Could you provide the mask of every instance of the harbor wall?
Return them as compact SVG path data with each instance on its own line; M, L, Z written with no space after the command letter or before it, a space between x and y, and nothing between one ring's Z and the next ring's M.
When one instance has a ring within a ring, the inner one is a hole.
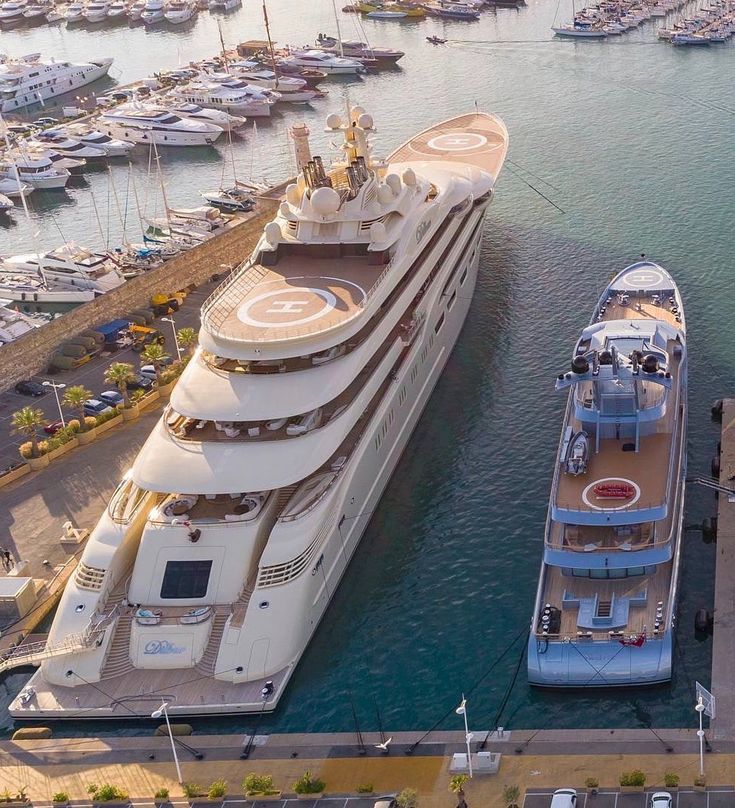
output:
M133 309L147 307L153 294L170 293L193 284L200 284L244 260L252 250L266 223L273 218L279 202L269 199L259 200L257 212L245 221L202 244L173 258L157 268L132 279L113 290L26 334L0 349L0 392L12 388L17 382L46 371L50 358L61 344L86 330L129 314Z

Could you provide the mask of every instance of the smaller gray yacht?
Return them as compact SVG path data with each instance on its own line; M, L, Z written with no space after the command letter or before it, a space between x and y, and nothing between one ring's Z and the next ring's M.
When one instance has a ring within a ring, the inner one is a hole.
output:
M528 646L528 679L533 686L571 688L650 685L670 680L686 469L687 391L685 321L679 290L668 272L655 263L641 261L620 272L603 292L591 320L576 345L570 369L557 375L556 389L569 394L547 517L543 561Z

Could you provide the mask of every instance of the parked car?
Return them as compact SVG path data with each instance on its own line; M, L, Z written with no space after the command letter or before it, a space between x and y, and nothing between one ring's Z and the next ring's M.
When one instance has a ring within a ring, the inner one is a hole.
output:
M672 797L670 793L666 792L656 792L651 795L650 808L671 808L672 804Z
M29 380L19 382L15 386L15 391L20 394L29 396L38 397L45 395L48 391L48 388L35 381Z
M554 791L551 802L550 808L574 808L577 804L577 795L576 790L569 788L564 788Z
M48 116L44 116L37 119L33 122L35 125L42 126L50 126L58 124L59 120L53 117Z
M127 382L127 388L132 391L133 390L141 389L145 391L149 390L153 385L153 380L145 376L137 375L134 380Z
M147 364L140 367L140 375L152 380L156 380L156 374L154 366L151 364ZM170 365L173 361L171 357L168 357L167 359L161 362L162 366Z
M57 433L57 432L64 427L64 423L60 420L56 420L51 422L50 422L44 426L44 432L49 435L53 435Z
M374 804L373 808L397 808L398 803L395 798L389 798L378 799Z
M115 407L123 403L123 396L118 390L108 390L99 394L98 399L111 407Z
M108 412L112 412L113 408L107 405L105 402L98 399L87 399L84 404L83 408L86 416L97 416Z

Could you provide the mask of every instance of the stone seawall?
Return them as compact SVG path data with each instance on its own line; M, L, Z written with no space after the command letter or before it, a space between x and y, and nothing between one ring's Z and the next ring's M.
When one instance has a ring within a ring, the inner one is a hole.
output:
M20 381L45 371L51 357L61 344L84 331L129 314L132 310L149 306L152 295L160 293L168 294L192 284L201 284L216 274L225 271L222 265L235 266L250 254L266 223L273 218L278 202L263 199L258 206L258 213L247 220L216 237L168 261L160 267L132 279L110 292L76 308L53 321L0 348L0 390L7 390Z

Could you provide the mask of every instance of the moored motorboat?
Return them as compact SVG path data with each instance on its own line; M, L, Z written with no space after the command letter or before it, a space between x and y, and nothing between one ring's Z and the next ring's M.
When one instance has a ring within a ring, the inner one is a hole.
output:
M686 471L687 385L686 335L682 302L677 286L665 268L644 260L621 271L605 289L575 348L570 369L558 374L555 389L569 393L546 525L543 559L528 648L528 675L530 684L555 688L620 687L657 684L671 679ZM573 455L583 456L589 454L583 464L574 463ZM579 443L585 434L586 450Z

